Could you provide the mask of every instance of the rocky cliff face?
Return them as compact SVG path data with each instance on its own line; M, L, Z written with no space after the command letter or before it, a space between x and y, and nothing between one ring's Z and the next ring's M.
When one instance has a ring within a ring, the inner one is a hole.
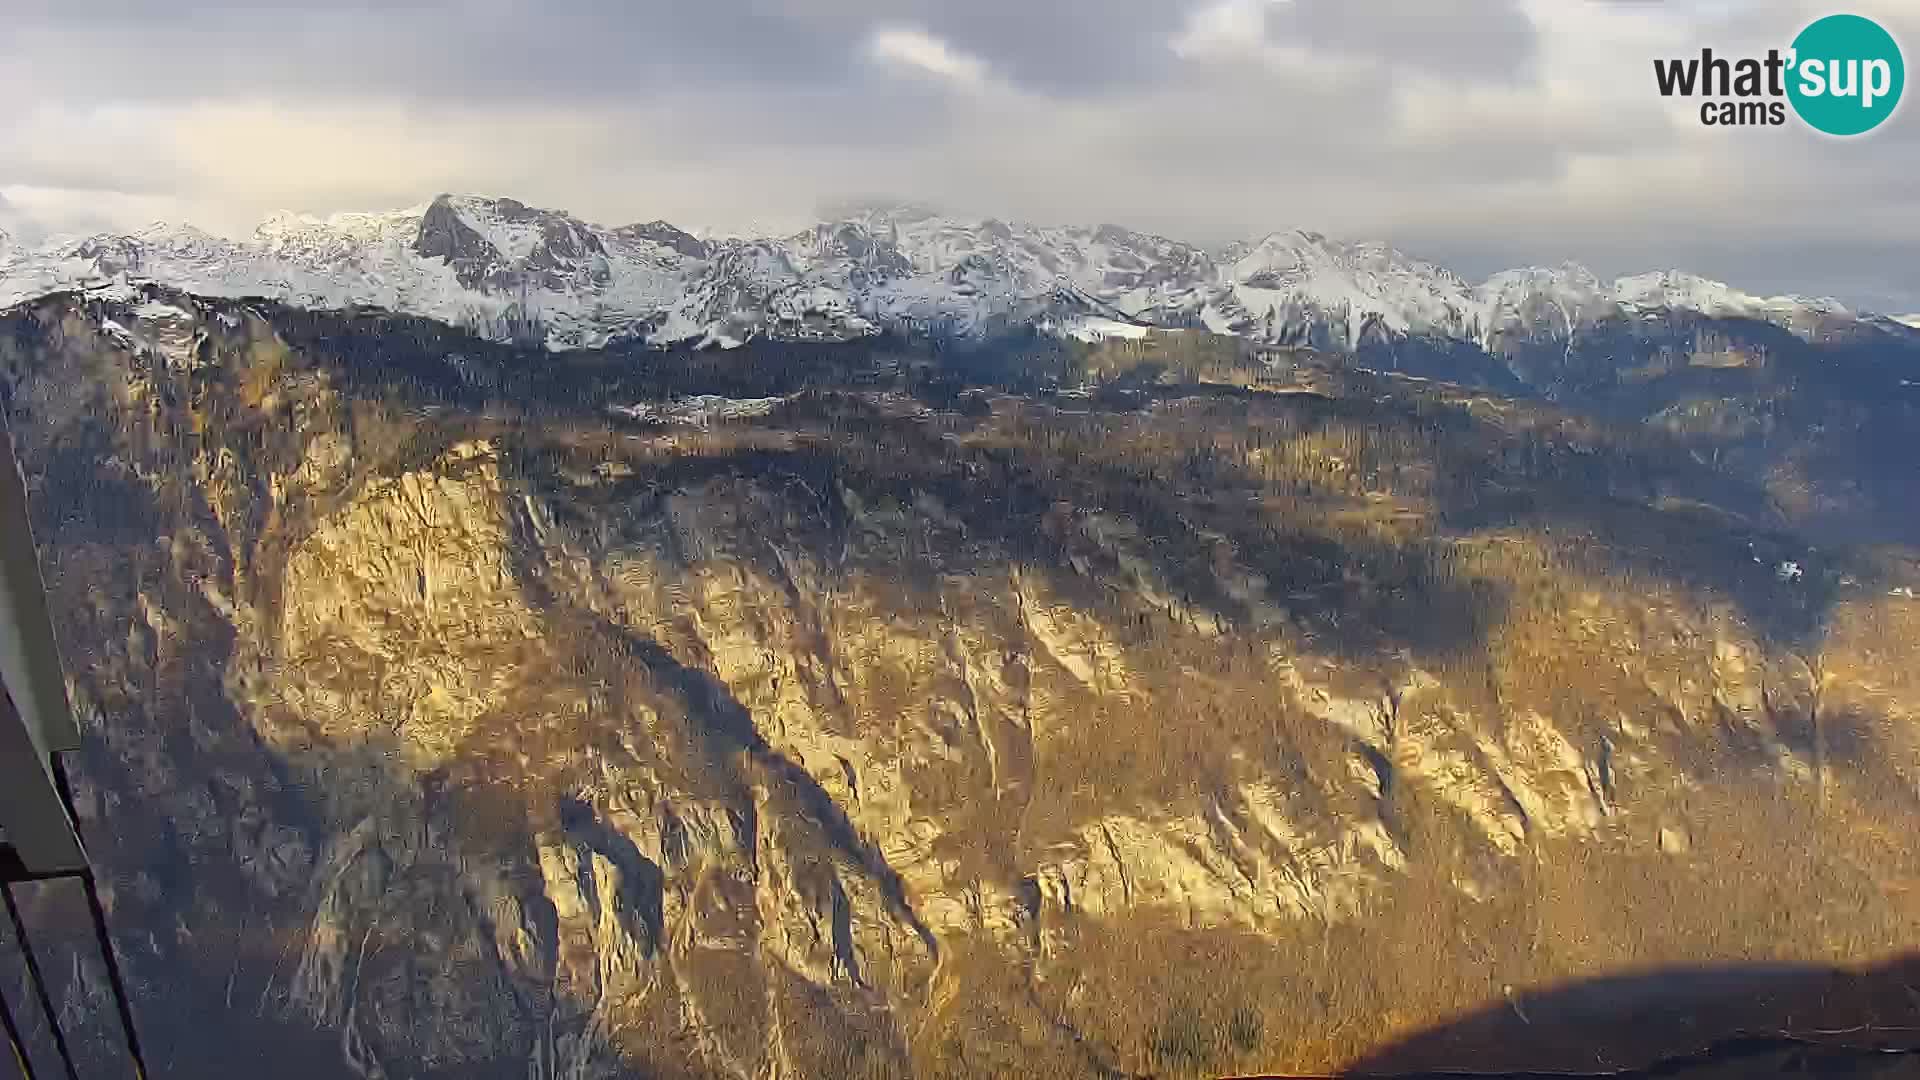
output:
M42 300L0 325L0 387L27 469L65 656L89 732L80 798L163 1074L427 1077L1116 1075L1336 1067L1383 1041L1521 988L1653 962L1867 961L1920 938L1914 567L1900 551L1815 552L1694 458L1543 409L1443 391L1179 396L1115 407L1005 395L966 409L881 378L774 393L743 409L608 410L692 377L659 369L607 375L626 397L581 402L560 367L529 380L524 356L426 324L150 294Z

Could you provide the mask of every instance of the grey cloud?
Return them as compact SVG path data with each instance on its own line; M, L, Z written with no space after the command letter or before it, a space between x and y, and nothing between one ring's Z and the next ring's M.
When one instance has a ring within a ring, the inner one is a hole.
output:
M194 99L209 96L300 94L340 97L389 95L491 102L569 101L588 95L631 94L677 84L821 85L843 80L853 49L837 19L806 19L741 3L638 4L624 5L587 3L462 5L415 3L377 10L280 3L256 7L193 2L152 7L152 15L122 21L48 13L15 22L16 61L35 66L49 79L82 57L91 75L68 88L76 98ZM161 62L177 56L195 56L196 63Z
M959 46L984 57L1014 83L1048 92L1074 94L1097 89L1159 82L1171 76L1176 61L1166 42L1177 32L1185 14L1181 5L1164 0L1060 0L1042 4L1029 0L975 0L963 3L932 1L919 4L918 19L931 30L949 38Z
M1296 40L1310 46L1374 57L1394 67L1438 73L1470 80L1511 80L1529 72L1538 52L1535 26L1514 0L1371 0L1365 4L1346 0L1299 0L1272 8L1267 19L1268 35L1283 40Z
M203 96L208 93L317 92L346 96L385 92L521 102L568 100L584 94L676 93L718 87L772 90L853 88L870 80L860 60L866 37L879 25L923 27L988 60L1005 78L1038 91L1067 94L1160 77L1170 69L1164 40L1180 18L1181 7L1161 0L971 0L963 5L934 0L835 0L788 6L759 0L562 0L506 0L476 5L424 0L388 5L326 5L286 0L257 5L227 0L191 0L168 5L42 6L13 19L17 63L39 64L49 78L75 56L89 57L90 77L68 88L75 95ZM183 54L202 59L189 65L156 61Z

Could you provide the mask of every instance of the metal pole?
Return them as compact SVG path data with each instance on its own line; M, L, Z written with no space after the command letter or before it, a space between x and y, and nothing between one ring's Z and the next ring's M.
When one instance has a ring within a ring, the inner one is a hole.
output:
M128 994L116 956L103 909L99 901L93 873L89 870L83 875L84 889L94 924L99 946L112 987L136 1080L147 1080L147 1071L135 1027Z
M0 884L0 896L11 920L19 947L25 961L30 981L35 991L47 1021L68 1080L79 1080L73 1060L28 934L9 885Z
M121 1022L129 1056L136 1080L147 1080L148 1075L131 1008L130 1000L113 945L106 917L99 899L94 875L90 867L81 873L83 888L94 925L100 951L107 971ZM62 758L56 753L52 758L55 783L78 832L80 816L74 805L70 784Z
M23 1080L35 1080L35 1074L20 1031L11 1012L3 996L0 996L0 1022L4 1023L5 1030L19 1070Z

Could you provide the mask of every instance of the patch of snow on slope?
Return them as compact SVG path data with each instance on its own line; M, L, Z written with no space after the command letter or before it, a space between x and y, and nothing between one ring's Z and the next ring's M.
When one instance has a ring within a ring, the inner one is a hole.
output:
M513 200L492 200L469 195L450 199L459 218L487 241L510 262L523 263L531 257L545 238L541 220L536 216L520 212L525 208Z
M133 312L138 319L158 321L177 320L190 320L193 316L185 310L174 305L155 300L148 300L140 303Z
M694 395L660 403L640 403L628 406L609 406L609 412L639 421L662 424L683 424L706 427L714 423L765 416L788 399L784 397L732 398L716 395Z
M1139 340L1146 338L1153 328L1094 316L1088 316L1062 322L1058 328L1067 336L1085 342L1096 342L1109 339Z

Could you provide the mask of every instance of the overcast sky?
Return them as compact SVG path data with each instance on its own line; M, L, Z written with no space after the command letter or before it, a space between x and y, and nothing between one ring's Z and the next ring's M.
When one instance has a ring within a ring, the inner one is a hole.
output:
M1846 9L1803 0L487 0L464 4L416 0L0 0L0 229L80 231L178 219L239 236L272 210L384 209L416 204L443 190L508 195L610 224L658 218L723 231L783 230L808 224L824 207L863 197L915 198L959 213L1047 222L1115 222L1209 244L1297 226L1355 239L1382 239L1475 276L1509 266L1578 260L1605 274L1681 266L1756 290L1824 293L1883 310L1920 311L1920 111L1910 103L1876 134L1850 141L1824 139L1799 128L1705 129L1692 106L1656 95L1653 58L1783 48L1812 17L1848 9L1880 19L1920 58L1920 0L1850 0Z

